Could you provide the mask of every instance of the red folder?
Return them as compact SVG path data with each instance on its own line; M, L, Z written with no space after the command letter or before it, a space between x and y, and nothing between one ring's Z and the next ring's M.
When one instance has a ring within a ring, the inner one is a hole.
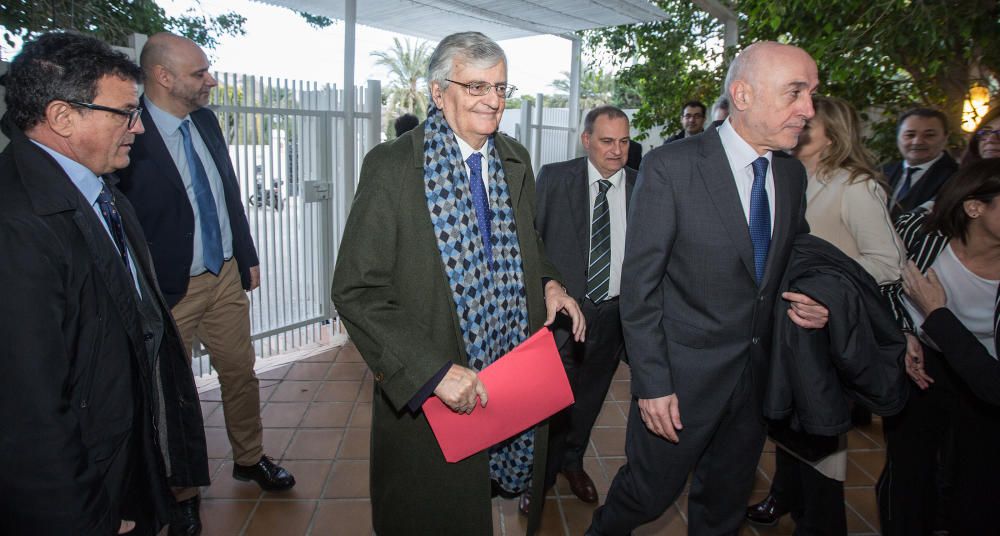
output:
M422 407L447 461L454 463L518 434L575 402L552 334L547 328L543 328L510 352L481 371L479 376L489 394L486 408L478 404L471 414L455 413L435 396L429 397Z

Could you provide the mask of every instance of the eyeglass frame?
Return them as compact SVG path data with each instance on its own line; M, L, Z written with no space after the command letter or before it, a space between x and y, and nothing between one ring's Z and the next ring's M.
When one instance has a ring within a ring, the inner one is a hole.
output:
M976 137L981 140L987 139L991 136L995 136L1000 137L1000 130L988 129L980 129L975 132Z
M67 100L66 102L71 105L97 111L103 111L127 117L128 119L127 125L128 131L132 129L138 121L144 109L140 106L130 110L125 110L113 108L92 103L87 103L71 100Z
M517 89L514 85L505 83L501 84L493 84L483 81L475 81L467 83L460 82L445 78L446 81L465 87L470 96L484 96L489 94L491 90L496 90L499 97L506 99L511 98ZM484 93L478 94L473 92L473 86L478 84L483 84ZM505 87L505 91L501 93L497 88L501 86Z

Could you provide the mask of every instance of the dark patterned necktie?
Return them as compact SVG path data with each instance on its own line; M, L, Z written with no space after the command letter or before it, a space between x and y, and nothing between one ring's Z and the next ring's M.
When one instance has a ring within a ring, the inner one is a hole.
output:
M482 154L478 152L473 152L466 161L470 169L470 180L469 184L476 213L477 221L485 252L488 261L487 265L492 272L493 264L491 217L489 205L489 198L482 177L481 163Z
M612 184L609 180L598 180L599 192L595 198L591 231L591 240L590 261L588 269L587 297L596 304L608 298L611 263L610 225L609 204L606 195Z
M909 167L906 176L900 185L899 189L895 197L895 201L898 203L907 195L911 188L913 175L921 169L920 167Z
M113 196L106 183L102 180L102 189L97 199L99 208L102 216L110 231L114 242L118 250L126 269L130 271L128 256L124 232L121 218L115 205Z
M754 254L755 275L758 284L762 283L766 266L771 236L771 227L769 203L766 187L766 177L769 161L764 157L758 157L752 164L754 176L750 197L750 207L749 228Z
M223 250L218 212L216 202L210 186L208 176L203 164L194 149L189 129L190 120L184 120L179 127L183 141L183 145L196 199L196 206L199 216L203 255L203 264L208 271L215 275L220 273L223 262Z

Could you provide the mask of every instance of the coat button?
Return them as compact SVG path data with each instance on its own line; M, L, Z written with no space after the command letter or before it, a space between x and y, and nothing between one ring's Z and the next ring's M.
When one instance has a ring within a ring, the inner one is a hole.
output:
M758 299L759 302L763 302L765 298L765 296L764 295L760 295Z
M759 337L756 337L756 336L752 338L752 344L755 345L759 344Z
M384 377L382 373L380 372L376 372L374 376L375 381L378 382L382 382Z
M150 332L145 332L143 336L144 337L144 341L149 342L149 341L153 340L154 337L152 333Z

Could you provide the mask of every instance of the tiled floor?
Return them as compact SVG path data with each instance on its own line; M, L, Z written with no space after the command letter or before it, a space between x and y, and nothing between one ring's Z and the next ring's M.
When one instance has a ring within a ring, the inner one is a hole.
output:
M254 484L236 481L231 476L232 465L217 389L202 395L213 484L204 490L202 512L205 536L248 535L287 536L309 535L348 536L372 534L368 493L368 461L372 378L353 345L346 345L260 375L265 451L294 473L298 482L292 492L264 493ZM850 433L846 494L848 526L852 535L878 534L873 485L883 465L884 451L878 418L873 425ZM624 462L624 429L629 397L628 368L620 368L594 430L585 466L597 485L602 501L615 472ZM542 535L581 535L589 523L594 507L575 498L561 477L547 499ZM686 494L658 520L636 531L637 536L685 535L686 531ZM523 535L526 521L516 511L516 500L494 499L494 534ZM752 501L766 496L774 466L773 446L769 443L762 455ZM747 526L743 535L790 535L793 527L787 515L777 527L766 529Z

